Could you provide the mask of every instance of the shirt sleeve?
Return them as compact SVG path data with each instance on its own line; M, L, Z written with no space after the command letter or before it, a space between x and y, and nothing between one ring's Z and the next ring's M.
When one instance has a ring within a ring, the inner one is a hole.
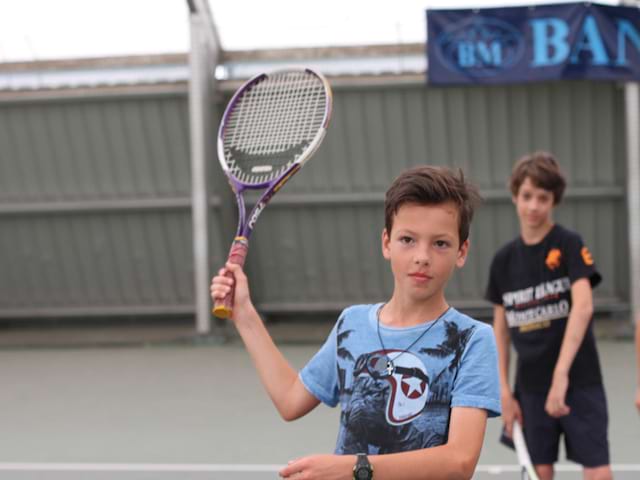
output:
M589 278L592 288L597 286L601 282L602 278L600 274L596 269L594 260L592 254L579 235L573 232L567 237L566 244L565 253L567 260L568 276L572 284L576 281L582 278Z
M489 277L487 287L485 294L485 299L489 301L495 305L503 305L502 294L499 288L498 281L498 276L496 272L500 269L497 268L498 259L496 255L493 260L490 267Z
M454 381L451 407L473 407L487 410L489 417L499 416L501 412L500 394L498 368L497 350L492 328L484 324L479 324L469 341L461 360L457 376Z
M325 342L318 352L310 360L299 373L299 378L307 390L314 396L323 403L331 407L335 407L338 403L339 399L339 391L337 371L337 337L336 339L337 323L333 328Z

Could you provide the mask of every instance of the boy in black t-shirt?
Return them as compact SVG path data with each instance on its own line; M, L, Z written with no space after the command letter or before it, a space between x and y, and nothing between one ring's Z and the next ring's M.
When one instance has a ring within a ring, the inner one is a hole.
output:
M520 235L499 249L492 261L486 298L494 304L494 330L498 346L503 418L506 436L511 437L514 419L522 424L532 460L541 479L553 479L553 465L557 460L560 437L563 433L568 458L583 465L585 479L612 479L609 458L607 428L608 421L606 400L591 321L593 312L592 289L602 281L590 252L578 234L555 224L552 218L553 209L562 199L566 182L554 157L549 153L537 152L521 158L514 167L510 181L512 197L520 223ZM509 360L510 342L514 346L517 356L515 390L511 390L509 383Z

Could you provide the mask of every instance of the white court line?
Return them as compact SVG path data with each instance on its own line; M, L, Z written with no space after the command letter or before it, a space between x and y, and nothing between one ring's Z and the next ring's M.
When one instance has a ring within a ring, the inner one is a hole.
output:
M280 470L284 465L266 464L158 464L136 463L48 463L26 462L0 463L0 471L78 471L107 472L111 471L130 472L275 472ZM495 465L477 465L476 471L484 473L497 474L504 472L520 472L521 467L515 464ZM611 466L614 472L640 472L640 464L615 464ZM556 471L573 472L582 471L582 466L569 464L555 464Z
M111 471L134 472L270 472L279 471L285 465L259 464L162 464L126 463L122 464L110 463L30 463L32 462L20 463L0 463L0 471L82 471L105 472Z
M505 472L519 472L523 469L521 466L516 464L506 465L495 465L488 464L484 465L477 465L476 472L495 474L499 474ZM612 464L611 467L613 472L640 472L640 464ZM582 466L575 464L555 464L554 467L555 471L562 472L581 472L583 468Z

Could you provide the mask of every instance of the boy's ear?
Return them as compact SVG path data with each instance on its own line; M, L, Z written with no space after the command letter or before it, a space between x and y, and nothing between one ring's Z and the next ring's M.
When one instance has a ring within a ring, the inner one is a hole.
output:
M390 239L387 231L385 227L382 232L381 243L383 257L388 260L390 259L390 253L389 249Z
M470 243L469 238L462 243L457 253L456 265L457 269L463 267L466 262L466 260Z

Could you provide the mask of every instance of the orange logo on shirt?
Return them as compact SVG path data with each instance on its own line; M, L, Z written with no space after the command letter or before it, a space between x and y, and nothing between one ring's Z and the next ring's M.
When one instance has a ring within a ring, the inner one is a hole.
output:
M583 260L586 265L590 266L594 264L594 261L591 253L588 248L585 245L581 250L581 255Z
M557 248L552 248L548 253L545 262L546 265L550 270L554 270L560 266L561 255L561 251Z

